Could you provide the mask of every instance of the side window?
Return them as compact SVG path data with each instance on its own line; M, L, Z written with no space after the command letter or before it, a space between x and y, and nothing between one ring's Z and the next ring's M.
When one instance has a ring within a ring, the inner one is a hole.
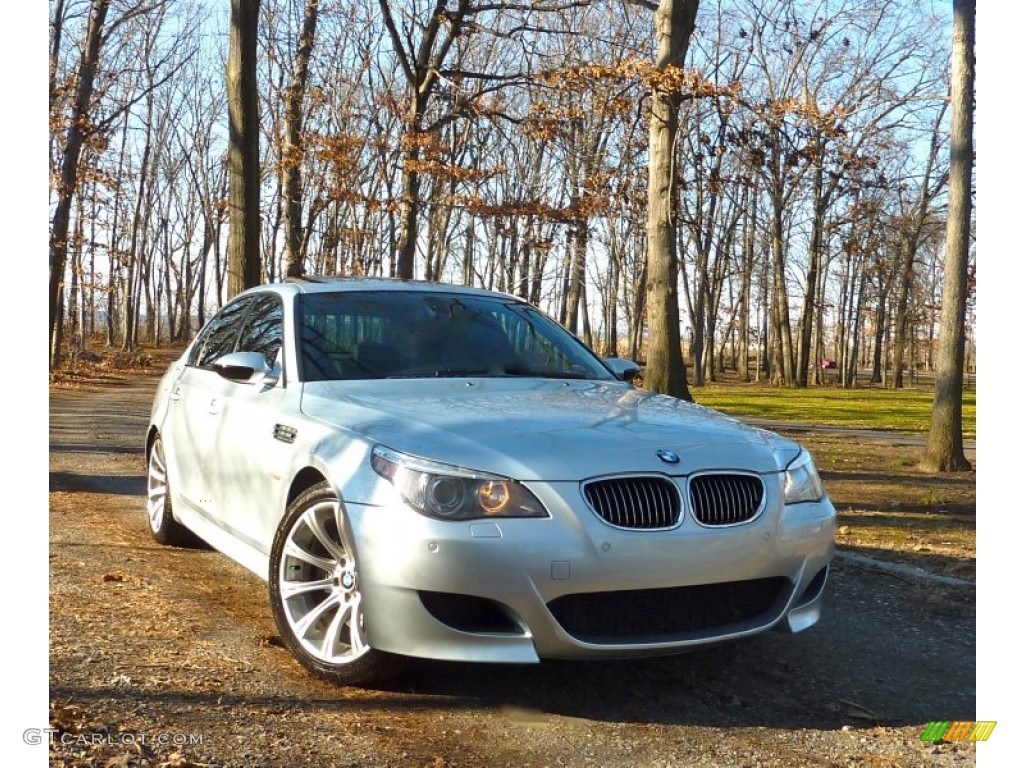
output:
M227 305L212 319L197 339L189 358L188 365L200 367L210 367L215 360L224 355L234 351L241 323L252 300L250 296Z
M240 335L237 347L238 351L246 351L259 352L265 356L268 366L274 366L282 344L283 330L283 312L281 302L275 295L263 295L255 298Z

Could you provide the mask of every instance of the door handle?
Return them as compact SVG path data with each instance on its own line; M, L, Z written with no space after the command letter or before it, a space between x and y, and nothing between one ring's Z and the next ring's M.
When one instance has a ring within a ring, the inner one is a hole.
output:
M216 414L220 411L220 406L219 402L217 398L213 398L210 402L208 408L208 413L212 414Z
M171 400L176 401L180 400L181 396L180 389L180 385L175 385L172 390L170 397Z

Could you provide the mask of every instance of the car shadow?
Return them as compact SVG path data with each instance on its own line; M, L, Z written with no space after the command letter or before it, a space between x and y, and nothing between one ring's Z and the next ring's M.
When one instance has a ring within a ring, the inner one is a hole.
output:
M57 444L51 443L49 447L50 453L58 454L61 453L85 453L108 454L134 454L139 455L144 454L145 450L144 446L119 446L85 443L63 443Z
M966 599L962 588L948 593L949 600L941 599L933 586L917 587L883 575L863 573L837 563L833 568L824 616L819 625L797 635L771 632L689 654L619 661L546 661L539 665L515 666L412 662L404 676L381 689L412 694L484 700L513 718L541 723L550 718L567 717L599 721L709 726L837 729L847 725L898 727L941 719L974 719L975 689L973 591Z
M51 472L49 474L49 491L79 492L136 496L144 497L146 493L146 477L142 475L110 475L80 474L65 472Z

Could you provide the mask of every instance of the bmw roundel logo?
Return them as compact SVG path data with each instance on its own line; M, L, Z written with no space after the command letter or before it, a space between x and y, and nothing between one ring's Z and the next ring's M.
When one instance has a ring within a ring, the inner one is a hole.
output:
M673 451L665 449L659 449L656 453L657 457L664 463L674 465L679 463L680 457Z

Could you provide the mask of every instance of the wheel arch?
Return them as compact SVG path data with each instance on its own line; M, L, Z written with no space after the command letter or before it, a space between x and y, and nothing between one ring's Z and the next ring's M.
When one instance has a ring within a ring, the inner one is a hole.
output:
M146 437L144 456L146 461L148 461L151 450L155 440L159 435L159 431L156 425L151 424L148 429Z
M328 478L319 468L312 466L306 466L299 471L292 479L285 502L286 508L290 506L292 502L308 489L322 482L328 482Z

